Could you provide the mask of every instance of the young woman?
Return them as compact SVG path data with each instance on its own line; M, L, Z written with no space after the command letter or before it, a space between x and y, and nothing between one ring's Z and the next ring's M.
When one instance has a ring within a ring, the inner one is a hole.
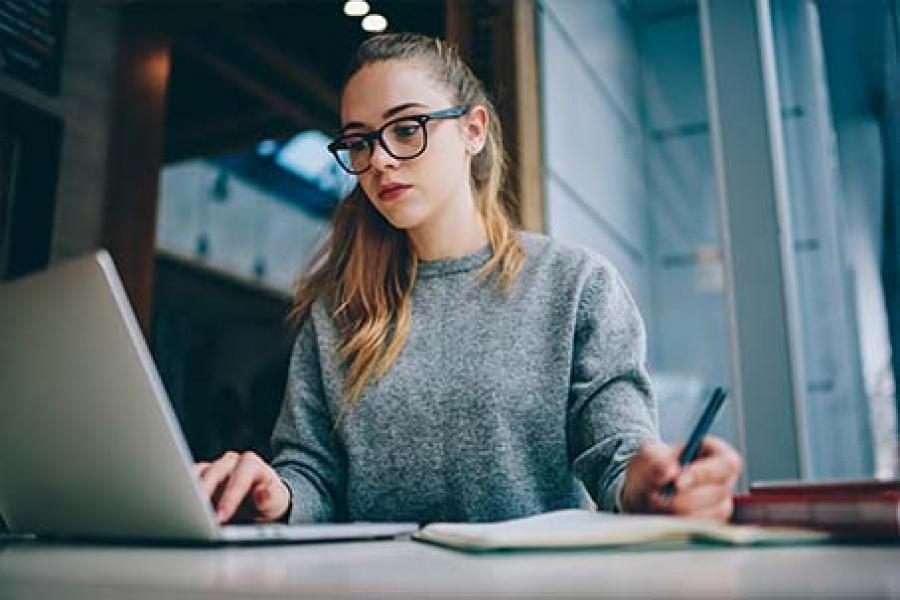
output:
M562 508L596 506L604 510L669 513L725 519L731 514L731 496L740 467L739 455L723 441L707 437L698 460L682 470L676 460L678 449L658 443L656 411L645 366L645 333L638 311L620 276L604 259L583 249L513 229L499 198L505 169L500 123L479 81L447 43L415 34L388 34L370 38L359 48L341 96L341 135L328 147L346 170L358 176L358 186L338 207L331 232L310 272L299 284L292 315L300 325L291 361L284 404L273 435L275 457L271 467L254 454L229 452L214 462L197 464L202 483L224 523L241 511L257 521L479 521L512 518ZM673 481L677 492L667 501L659 491Z

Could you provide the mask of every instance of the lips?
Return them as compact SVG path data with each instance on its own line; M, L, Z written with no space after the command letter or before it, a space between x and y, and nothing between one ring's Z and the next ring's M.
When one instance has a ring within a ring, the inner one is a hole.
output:
M388 184L382 186L379 192L379 197L383 200L390 200L399 197L405 191L413 186L402 184Z

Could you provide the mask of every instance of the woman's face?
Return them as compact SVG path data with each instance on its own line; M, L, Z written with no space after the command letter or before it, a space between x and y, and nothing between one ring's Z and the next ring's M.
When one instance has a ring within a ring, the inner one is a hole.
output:
M458 120L433 120L426 123L427 145L425 152L414 159L400 160L388 154L380 143L374 143L369 169L358 176L360 186L376 208L394 227L408 230L421 226L452 203L465 201L469 197L469 153L473 145L468 116ZM369 132L398 117L419 115L452 107L452 100L447 92L430 77L425 67L412 60L390 60L370 64L355 73L344 88L341 103L342 134Z

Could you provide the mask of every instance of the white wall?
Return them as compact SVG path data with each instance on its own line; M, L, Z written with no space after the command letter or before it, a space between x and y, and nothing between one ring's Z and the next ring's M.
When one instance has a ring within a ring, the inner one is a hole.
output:
M636 34L616 2L587 2L580 0L539 1L539 18L546 191L547 230L551 236L580 243L605 255L622 273L645 315L650 312L650 285L648 275L647 197L643 174L640 77Z

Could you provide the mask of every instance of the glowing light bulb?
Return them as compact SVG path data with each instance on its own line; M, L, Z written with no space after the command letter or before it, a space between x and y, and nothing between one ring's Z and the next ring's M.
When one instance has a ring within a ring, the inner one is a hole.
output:
M343 10L345 15L353 17L358 17L366 15L369 13L370 7L368 3L364 0L347 0L344 5Z
M366 31L375 33L384 31L388 26L387 19L381 15L372 13L366 16L362 21L362 28Z

